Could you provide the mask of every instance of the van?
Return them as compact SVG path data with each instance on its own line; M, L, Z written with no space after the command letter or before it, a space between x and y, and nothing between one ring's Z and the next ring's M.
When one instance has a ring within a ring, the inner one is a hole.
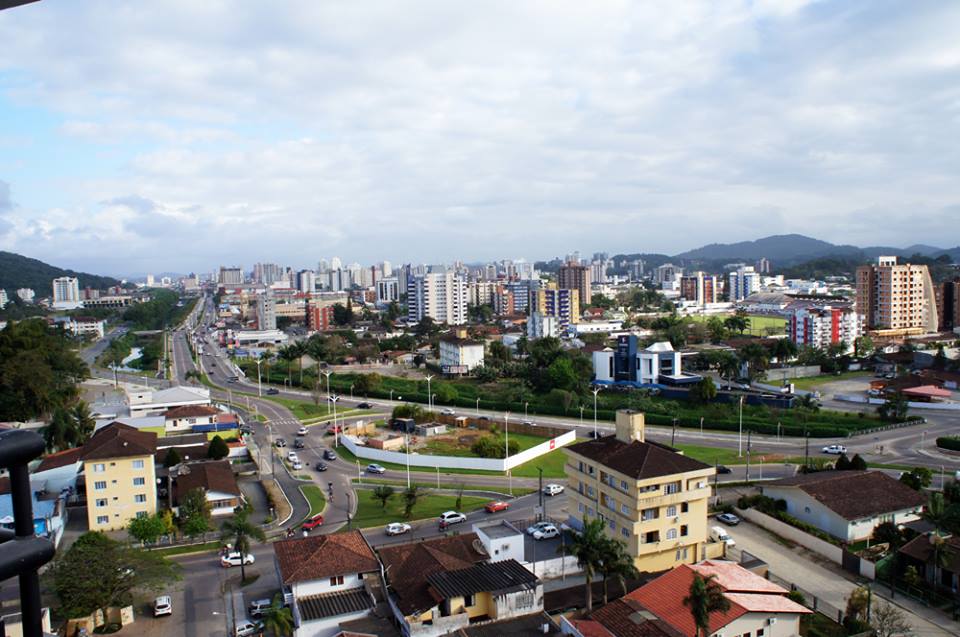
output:
M710 538L713 541L725 543L728 548L733 548L736 544L735 542L722 527L715 526L711 527Z

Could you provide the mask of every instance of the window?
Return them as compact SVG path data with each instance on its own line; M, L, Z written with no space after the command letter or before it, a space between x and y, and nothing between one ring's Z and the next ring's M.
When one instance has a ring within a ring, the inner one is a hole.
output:
M594 495L594 488L590 486L588 486L587 489L587 493L589 497L593 497Z
M675 557L675 561L680 561L682 558L682 551L678 549L676 552Z
M810 512L811 514L811 510L809 506L805 506L804 508L804 512L809 514Z
M136 512L136 517L139 518L144 518L148 516L148 512L146 511L140 511Z
M96 507L100 508L108 506L108 501L105 497L104 499L97 499L96 502Z
M763 628L759 628L756 633L756 637L763 637L764 635L764 630Z
M108 487L106 481L99 481L95 482L94 487L97 490L104 490Z
M681 485L680 482L672 482L674 483L669 483L665 485L665 494L674 494L680 492Z
M681 525L680 530L680 536L683 537L688 535L688 526L686 525Z
M93 465L93 472L96 473L100 473L105 472L105 464L101 463L97 463Z
M627 515L629 511L629 507L625 504L621 504L620 510L621 509L621 514Z
M687 513L689 509L689 505L687 502L683 502L682 504L681 502L681 513Z
M672 540L677 538L677 529L673 528L667 530L666 535L666 539L668 540Z
M622 480L620 482L620 486L621 490L626 491L628 490L628 486L626 481Z
M642 511L641 516L641 521L646 521L653 520L658 518L658 509L654 508L650 508Z
M614 521L615 520L610 519L609 521L608 519L608 525L611 531L615 531L616 529L616 525Z
M659 490L659 485L650 485L641 487L637 490L641 493L649 493L654 492Z
M584 506L582 503L578 503L578 512L583 513L584 511Z
M626 538L629 538L629 533L628 528L624 527L622 528L621 529L621 535Z
M98 525L107 524L109 523L109 516L99 516L96 518L96 522Z
M469 594L464 596L464 606L469 607L471 607L475 605L475 597L473 594Z
M143 469L144 467L144 460L140 459L136 460L134 460L132 464L134 469Z
M144 494L136 494L135 497L135 502L138 503L145 503L146 501L146 495Z
M335 576L330 578L330 586L334 586L343 585L344 581L343 576L341 575L339 576Z
M135 477L133 480L133 485L136 486L144 486L145 484L145 478L141 477Z
M672 505L667 507L666 514L667 517L676 517L677 515L677 507L674 505Z

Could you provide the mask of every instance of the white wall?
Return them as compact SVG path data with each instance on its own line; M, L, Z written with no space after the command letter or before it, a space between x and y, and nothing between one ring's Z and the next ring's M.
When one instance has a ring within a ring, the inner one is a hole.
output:
M80 462L74 463L40 472L33 473L30 477L31 483L46 482L45 487L48 493L54 494L58 494L65 488L70 487L76 490L76 483L80 468Z
M294 597L298 598L313 595L345 591L363 587L363 581L359 573L352 573L344 576L344 584L339 586L330 586L329 577L303 582L294 583L291 588Z
M519 531L515 534L503 537L490 537L484 530L494 528L500 529L505 528L502 523L495 525L485 525L473 524L473 531L477 533L489 556L491 562L503 561L512 559L522 564L524 560L524 536L523 531Z
M294 632L294 637L332 637L340 632L340 623L351 621L362 618L370 614L370 610L365 610L354 613L339 615L302 623Z

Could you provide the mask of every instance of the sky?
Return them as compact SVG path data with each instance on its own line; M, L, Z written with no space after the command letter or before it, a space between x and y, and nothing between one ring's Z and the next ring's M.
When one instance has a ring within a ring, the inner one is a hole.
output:
M831 2L788 0L648 2L537 0L491 2L287 0L280 4L221 0L109 1L42 0L0 13L0 248L68 267L112 275L198 270L268 261L307 268L336 254L344 263L477 261L507 258L547 259L572 252L679 252L712 242L730 242L793 232L854 245L960 244L960 2L874 0Z

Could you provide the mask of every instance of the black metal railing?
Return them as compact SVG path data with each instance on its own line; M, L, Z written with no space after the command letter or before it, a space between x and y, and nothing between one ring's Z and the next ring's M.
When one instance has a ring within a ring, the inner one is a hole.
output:
M37 433L21 430L0 431L0 468L5 468L9 471L14 522L14 531L3 529L0 534L0 582L18 575L20 596L22 632L25 637L43 637L41 600L38 569L54 557L55 547L49 539L36 537L34 527L31 490L28 467L29 461L41 455L44 449L44 440Z

